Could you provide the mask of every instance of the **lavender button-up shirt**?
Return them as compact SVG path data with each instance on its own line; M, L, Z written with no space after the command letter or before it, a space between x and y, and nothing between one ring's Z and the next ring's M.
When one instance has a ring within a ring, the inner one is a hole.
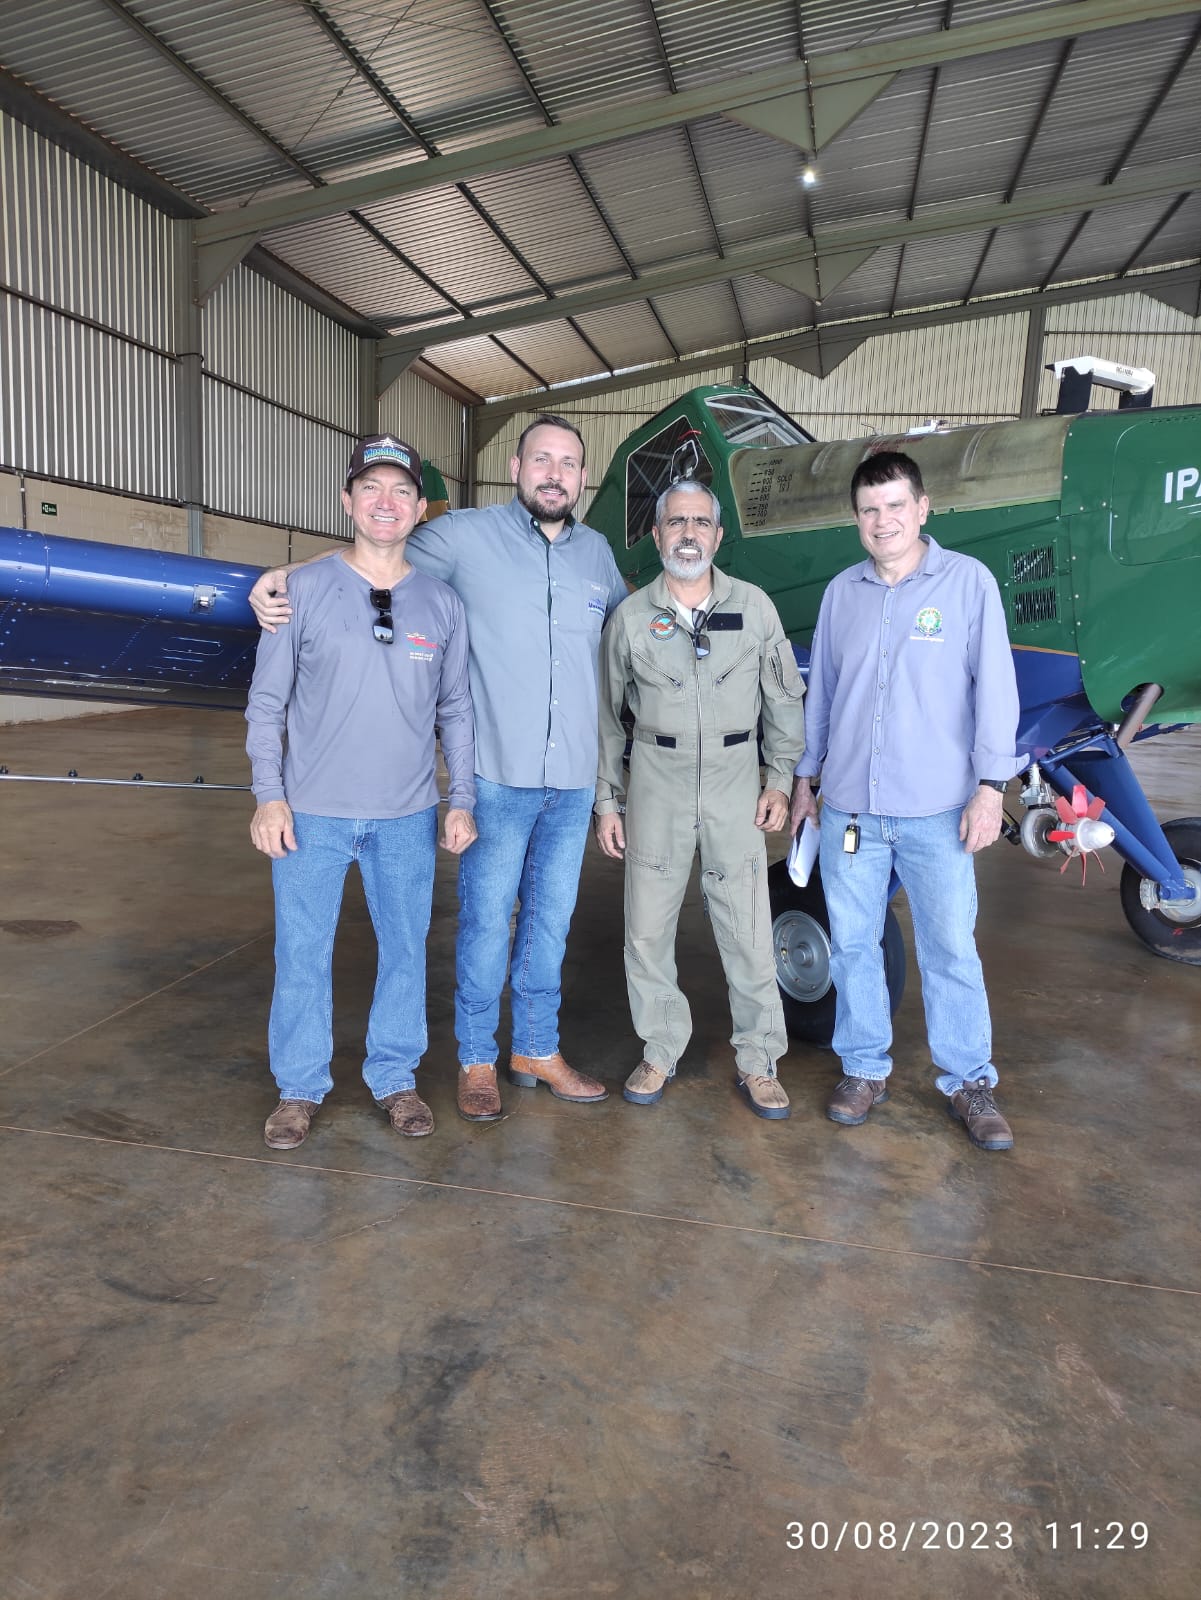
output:
M931 537L923 536L927 548L919 567L892 588L880 580L870 559L835 576L824 593L814 637L806 707L806 751L795 769L799 776L821 776L824 797L838 810L903 817L931 815L965 805L981 779L1009 779L1019 767L1014 745L1020 704L1001 600L995 579L977 559L944 549Z

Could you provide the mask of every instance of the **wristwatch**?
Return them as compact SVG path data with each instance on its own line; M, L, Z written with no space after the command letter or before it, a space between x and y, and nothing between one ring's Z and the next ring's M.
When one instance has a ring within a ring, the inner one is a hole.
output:
M979 779L978 782L980 786L988 787L999 792L1004 792L1007 786L1007 781L985 779Z

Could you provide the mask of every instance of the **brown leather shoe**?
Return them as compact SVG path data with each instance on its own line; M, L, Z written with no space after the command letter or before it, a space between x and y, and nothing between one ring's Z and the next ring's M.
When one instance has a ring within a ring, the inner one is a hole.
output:
M457 1076L457 1107L460 1115L467 1120L477 1122L498 1120L503 1115L497 1080L495 1064L475 1063L460 1069Z
M623 1090L624 1099L638 1105L656 1105L662 1100L667 1084L672 1080L667 1072L643 1059L626 1080Z
M881 1103L890 1096L885 1080L843 1076L826 1106L826 1114L829 1119L846 1126L858 1126L865 1122L873 1106Z
M992 1088L985 1079L966 1082L964 1088L950 1096L948 1102L948 1112L963 1121L970 1141L978 1148L991 1151L1012 1149L1014 1141L1010 1126L995 1104Z
M580 1102L598 1102L606 1099L609 1093L603 1084L572 1069L558 1053L546 1060L513 1053L511 1057L509 1072L510 1081L517 1086L531 1088L542 1082L546 1083L555 1097L565 1101Z
M739 1072L736 1076L736 1084L751 1109L757 1116L772 1120L781 1120L790 1118L790 1104L786 1092L775 1076L759 1075L744 1075Z
M283 1099L266 1121L264 1128L264 1139L267 1147L278 1150L290 1150L299 1146L306 1137L312 1120L320 1104L297 1099Z
M376 1102L387 1114L393 1128L399 1133L408 1137L422 1137L431 1134L434 1128L434 1121L432 1111L418 1095L415 1089L409 1089L389 1095Z

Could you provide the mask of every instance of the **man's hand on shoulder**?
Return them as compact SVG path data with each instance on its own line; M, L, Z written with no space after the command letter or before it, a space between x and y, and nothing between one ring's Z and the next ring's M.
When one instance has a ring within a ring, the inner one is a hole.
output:
M257 620L264 632L275 633L278 627L289 622L292 616L292 608L287 597L287 579L292 572L315 561L326 560L336 554L336 550L320 552L314 556L266 571L257 579L248 596L249 602Z
M291 619L292 609L287 596L287 577L292 568L283 567L269 570L261 574L253 586L248 596L250 605L261 628L267 633L275 633L278 626L286 624Z
M259 804L250 823L251 840L256 849L275 859L283 859L289 852L297 850L292 811L285 800L275 800Z
M615 811L594 817L594 828L598 844L602 852L613 859L619 860L623 859L625 850L625 841L623 819L619 812Z
M789 797L781 790L769 788L762 792L757 805L755 817L755 826L764 832L775 832L783 828L789 816Z
M462 808L452 808L447 811L439 841L442 848L455 855L462 854L478 836L472 813Z
M976 853L988 847L996 841L1000 834L1003 817L1003 795L998 790L982 785L975 792L965 807L960 821L959 836L963 842L967 853Z
M817 804L810 778L806 776L797 776L794 781L790 813L790 831L794 836L807 819L811 818L816 821L817 815Z

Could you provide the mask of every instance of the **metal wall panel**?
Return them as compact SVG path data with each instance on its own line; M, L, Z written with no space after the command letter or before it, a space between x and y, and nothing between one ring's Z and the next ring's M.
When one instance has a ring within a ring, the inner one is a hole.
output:
M1156 373L1155 405L1201 404L1201 318L1194 318L1140 293L1052 308L1047 311L1043 357L1044 363L1086 355L1149 368ZM1052 409L1056 396L1055 377L1044 370L1040 385L1039 406ZM1090 403L1094 409L1113 409L1118 404L1118 392L1095 388Z
M0 276L8 287L126 334L164 351L172 348L171 325L174 272L171 222L161 213L0 112Z
M463 437L466 408L416 374L405 372L387 391L380 402L380 427L415 445L424 459L437 467L446 481L452 507L461 507L464 503L463 464Z
M173 361L7 294L0 294L0 349L0 464L17 469L157 498L177 496L175 455L176 369Z
M829 440L904 429L937 415L953 423L1014 417L1019 414L1027 323L1025 313L1012 313L991 318L888 334L869 339L823 380L771 357L751 362L750 379L819 439Z
M355 335L256 273L240 266L224 280L202 311L202 335L206 369L273 400L352 432L356 428L359 342Z
M291 528L346 537L350 529L339 499L352 441L350 432L300 418L208 376L203 381L205 508L232 516L269 522Z

